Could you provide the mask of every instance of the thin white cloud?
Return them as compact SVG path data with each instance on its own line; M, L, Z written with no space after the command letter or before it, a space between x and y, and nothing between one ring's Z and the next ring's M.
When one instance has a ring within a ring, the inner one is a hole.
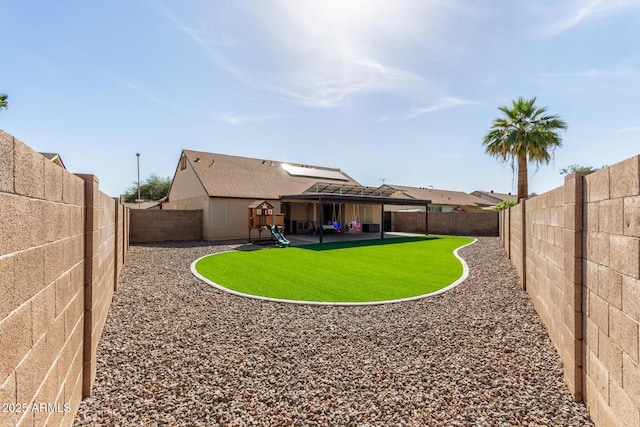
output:
M201 113L200 110L173 102L167 100L156 96L148 92L139 85L135 83L113 75L106 75L105 77L119 85L124 87L139 95L143 98L149 101L157 104L174 108L180 110L195 113Z
M424 107L412 108L407 115L402 118L408 120L416 118L423 115L441 110L455 107L465 105L476 104L476 101L467 100L462 98L452 97L445 97L438 100L432 104L428 106Z
M430 73L423 69L428 61L457 61L464 50L461 35L470 22L480 19L478 10L459 0L404 0L401 8L395 0L275 0L258 2L238 1L225 10L235 29L248 27L251 31L232 32L232 38L219 34L225 31L217 26L196 25L188 22L152 0L147 0L154 8L190 40L204 50L217 66L236 79L250 88L274 94L283 102L317 108L332 108L349 104L357 95L385 93L407 99L431 97L441 89L443 83L431 80ZM200 14L204 23L208 20L207 13L220 13L203 7ZM416 55L424 56L424 61L416 59Z
M243 71L248 77L241 80L252 82L253 86L276 94L284 102L318 108L330 108L348 104L355 95L374 93L385 93L411 98L420 92L434 93L438 85L425 77L416 58L406 56L407 51L412 50L432 61L455 56L459 51L457 43L446 36L457 35L461 32L450 23L475 18L471 7L459 7L459 0L406 0L400 8L395 0L273 0L269 2L244 2L241 10L248 14L241 19L253 30L245 33L241 49L225 52L234 61L226 61L215 51L215 58L228 68ZM199 43L203 43L201 35L183 26L182 30Z
M408 71L390 68L370 61L361 61L360 63L350 62L344 62L338 67L347 68L341 73L335 73L331 71L319 71L314 77L312 70L292 72L284 78L279 78L277 84L266 86L269 90L279 95L283 100L308 106L325 108L338 106L344 104L351 96L362 93L381 92L397 93L410 91L411 86L417 90L425 84L419 76Z
M620 129L616 132L620 133L623 133L640 131L640 126L633 126L631 127Z
M267 121L272 120L281 119L281 116L269 115L251 115L229 114L221 114L219 115L213 115L214 119L225 123L231 125L238 125L248 123L258 123Z
M223 70L235 78L244 83L250 85L254 85L254 80L245 72L241 69L235 66L216 51L212 46L226 46L230 44L230 40L216 41L211 41L207 39L206 34L203 30L187 26L165 8L150 0L148 2L161 14L175 25L175 27L185 35L190 40L203 49L212 60Z
M597 21L605 18L613 14L621 13L640 6L640 0L573 0L566 2L559 2L558 5L549 11L550 23L544 26L540 31L540 35L544 37L551 37L565 32L575 27L584 23Z
M542 73L537 75L540 77L567 77L574 78L578 77L591 78L605 78L609 77L620 78L631 78L640 77L640 72L634 68L628 67L610 67L612 68L600 69L589 69L576 71L549 73Z

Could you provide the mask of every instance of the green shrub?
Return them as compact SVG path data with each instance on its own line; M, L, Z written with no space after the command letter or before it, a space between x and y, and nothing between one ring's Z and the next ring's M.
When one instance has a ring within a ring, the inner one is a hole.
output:
M493 207L493 210L498 212L518 204L518 201L514 200L504 200L498 204Z

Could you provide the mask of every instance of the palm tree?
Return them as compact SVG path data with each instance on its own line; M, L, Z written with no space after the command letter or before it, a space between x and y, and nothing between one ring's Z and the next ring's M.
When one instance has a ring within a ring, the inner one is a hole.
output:
M0 110L4 108L6 109L8 106L8 95L4 94L0 94Z
M504 113L504 117L495 119L490 131L484 136L483 143L486 153L505 161L509 159L513 162L517 161L518 175L518 200L528 197L528 173L527 169L528 161L537 164L548 164L552 157L554 150L562 145L562 141L558 131L567 129L567 124L557 116L547 114L547 107L535 107L536 97L527 100L521 97L512 102L512 107L503 106L498 109Z

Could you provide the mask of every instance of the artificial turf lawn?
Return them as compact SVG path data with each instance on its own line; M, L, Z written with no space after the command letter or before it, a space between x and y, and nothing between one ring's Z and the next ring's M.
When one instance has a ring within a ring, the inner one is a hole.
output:
M420 237L315 244L288 248L270 248L252 251L237 251L211 255L198 261L195 266L198 273L219 285L238 292L277 299L324 302L372 302L407 298L431 293L449 285L461 277L463 270L462 263L452 254L455 249L470 242L474 239L452 236L426 236Z

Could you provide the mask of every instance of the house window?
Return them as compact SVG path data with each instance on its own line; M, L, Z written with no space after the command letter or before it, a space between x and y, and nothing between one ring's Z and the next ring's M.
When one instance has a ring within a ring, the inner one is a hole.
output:
M180 162L180 169L182 170L186 169L186 156L182 156Z
M227 227L227 202L223 201L211 201L211 223L213 227Z

